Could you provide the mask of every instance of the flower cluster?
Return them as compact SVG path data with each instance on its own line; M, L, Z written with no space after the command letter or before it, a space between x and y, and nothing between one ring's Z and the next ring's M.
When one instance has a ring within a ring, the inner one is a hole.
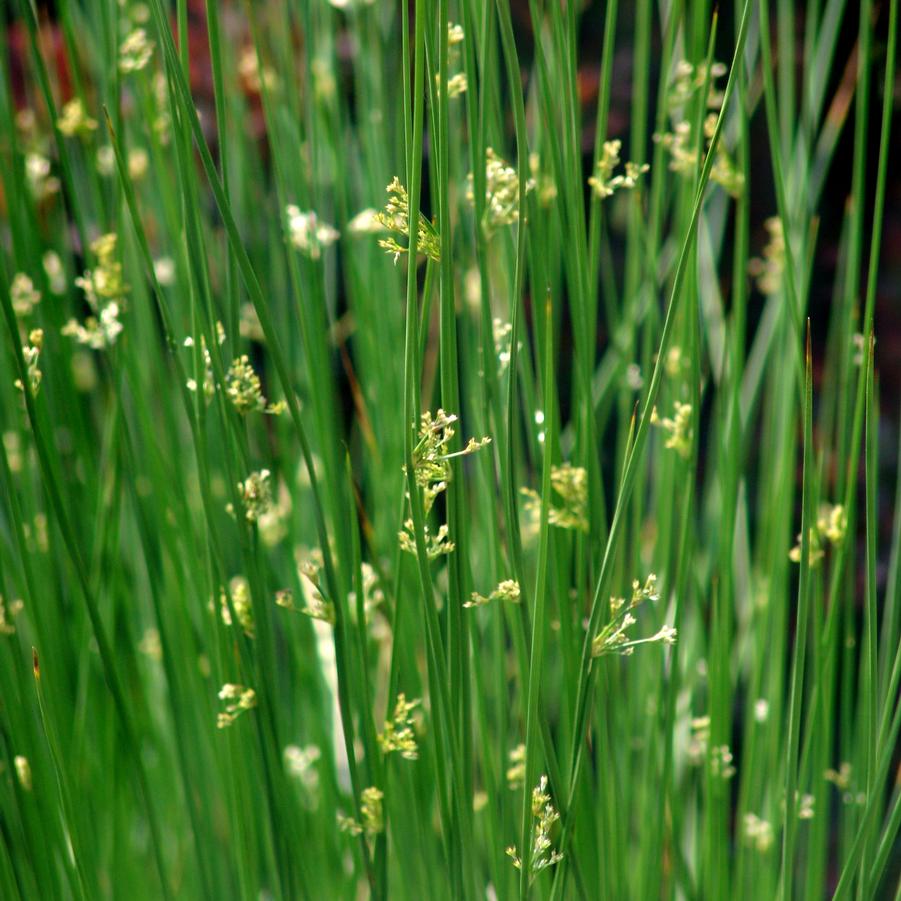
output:
M452 473L450 459L473 454L491 442L489 436L478 439L471 438L464 449L454 452L449 451L449 444L456 433L453 426L459 417L439 409L434 417L427 410L421 417L417 443L412 452L415 483L422 490L424 511L427 515L431 510L438 495L445 490ZM450 539L447 524L442 524L437 533L432 534L426 525L424 529L428 555L430 559L452 552L455 546ZM398 535L402 550L415 554L416 550L413 519L407 519Z
M252 411L263 411L266 406L266 400L261 391L261 385L259 377L245 354L233 360L226 376L226 392L233 405L239 413L245 414Z
M56 176L51 174L51 161L41 153L36 151L29 151L25 156L25 175L30 189L35 197L39 201L45 200L59 191L60 187L60 181Z
M837 545L843 541L847 528L847 518L844 505L832 505L826 504L821 506L817 521L817 528L820 534L832 544Z
M865 336L861 333L857 332L851 336L851 342L853 350L852 362L855 367L859 367L863 365L865 352L866 340Z
M493 341L498 362L498 375L502 377L509 365L511 357L512 341L512 324L499 318L494 318L492 324Z
M400 244L393 235L409 238L409 200L406 188L400 182L396 176L386 189L390 197L383 211L376 213L374 220L381 228L390 233L390 236L379 240L379 245L395 256L395 264L400 255L407 252L408 248ZM417 251L436 262L440 259L440 239L433 223L420 214L418 221Z
M851 783L852 769L852 765L846 761L841 763L838 770L830 768L824 772L824 779L833 784L840 790L847 790Z
M92 242L90 248L97 258L99 264L92 270L86 270L83 275L75 280L76 286L82 289L94 315L88 317L83 324L71 318L62 329L62 333L73 337L80 343L95 349L105 349L115 342L123 327L118 318L129 288L123 280L122 265L116 258L117 235L109 232Z
M34 308L41 300L41 293L36 290L32 281L26 274L20 272L13 277L9 290L13 310L18 318L24 318L31 314Z
M201 356L204 368L202 389L204 395L207 400L211 399L215 392L216 386L212 366L211 354L205 340L204 336L201 336ZM196 378L189 378L186 383L186 386L192 393L197 391L198 386ZM184 340L184 346L190 348L194 346L194 341L193 337L189 336Z
M832 783L839 792L843 804L850 804L855 803L862 806L866 801L866 793L854 790L852 775L853 769L851 763L845 761L840 764L838 771L829 767L823 774L826 781Z
M146 175L149 167L149 154L142 146L129 149L127 160L127 168L129 176L133 181L139 181Z
M709 112L703 121L702 130L703 153L707 154L716 127L717 113L722 104L723 95L716 85L716 81L725 75L727 70L723 64L714 62L708 71L705 63L695 66L685 61L677 64L675 77L669 92L669 106L676 121L672 132L654 134L654 138L670 155L670 170L687 177L694 177L699 164L699 152L692 139L692 127L686 108L698 90L708 85L705 107ZM712 182L720 184L732 197L739 197L744 189L744 176L732 159L722 139L718 144L710 176Z
M774 843L774 831L770 822L759 817L751 811L743 816L743 834L746 841L753 846L758 853L766 853Z
M424 524L424 536L426 552L428 559L433 560L441 556L452 553L456 545L449 539L449 527L443 523L436 532L432 533L427 524ZM398 534L400 549L413 555L417 553L415 537L414 523L411 517L404 521L404 527Z
M448 80L448 98L458 97L467 90L468 84L466 73L460 72L451 76Z
M698 164L697 150L692 146L691 135L691 123L685 119L675 124L673 131L654 135L654 140L662 145L668 152L670 156L670 170L684 176L690 176L694 174Z
M763 248L762 257L755 257L750 260L748 266L749 274L756 280L757 288L762 294L771 295L778 294L781 289L785 265L786 249L782 220L777 216L766 218L764 225L769 235L768 243Z
M384 723L384 731L378 734L377 738L379 746L383 754L398 752L403 759L410 760L418 760L418 749L414 729L413 711L421 702L418 698L408 702L404 693L398 694L392 719Z
M665 448L674 450L686 460L690 455L693 432L691 424L692 405L676 401L674 405L674 412L672 417L660 417L655 406L652 410L650 422L664 431L667 435L664 444Z
M330 246L336 242L340 236L339 232L332 226L320 221L316 213L311 211L303 212L295 204L289 204L286 208L287 223L289 240L293 246L315 261L320 258L322 248Z
M294 592L289 588L277 590L275 596L275 602L277 606L293 611L297 611L295 604Z
M384 601L384 593L379 585L379 575L371 564L365 561L361 561L361 572L363 603L365 621L370 624L374 612ZM356 591L349 591L348 596L348 605L352 615L356 616L357 598Z
M245 577L239 575L232 578L229 583L227 596L224 588L220 592L220 611L222 622L228 626L232 626L232 617L229 605L229 598L237 621L247 637L253 638L255 634L252 606L249 584Z
M709 70L706 61L695 65L685 60L680 60L676 65L673 80L669 88L667 100L669 108L678 110L683 108L705 84L709 84L706 105L708 109L718 109L722 106L723 95L716 86L716 82L727 74L727 68L723 63L715 61L711 64Z
M551 175L546 172L542 171L542 157L534 152L529 154L529 167L539 203L542 207L549 207L558 196L557 186ZM527 184L527 190L531 189L533 185Z
M49 549L46 513L37 512L31 522L25 520L22 524L22 529L28 552L47 554ZM15 607L20 602L12 602Z
M130 178L134 181L138 181L146 175L149 165L149 155L144 148L139 147L128 150L127 168ZM98 148L96 155L96 167L99 174L105 177L110 177L116 172L116 161L114 148L108 143Z
M22 346L23 356L26 364L28 383L32 393L37 395L42 378L42 372L38 366L39 359L43 344L44 334L42 329L37 328L30 331L28 337L28 342ZM19 391L24 391L24 386L22 380L17 378L13 384Z
M597 161L595 174L588 179L588 183L592 188L595 196L601 199L612 196L616 191L622 189L626 190L633 189L637 184L639 177L650 169L648 164L639 165L633 162L626 162L623 173L616 175L612 174L620 163L621 140L604 141L601 158Z
M710 175L710 181L720 185L732 198L737 198L742 195L745 185L745 176L738 168L725 146L721 136L717 149ZM708 148L716 129L717 115L710 113L703 122L703 134Z
M252 303L245 303L241 305L239 313L239 333L242 338L262 344L265 344L265 336L256 310Z
M728 745L724 744L711 747L710 753L710 764L711 774L716 778L727 780L731 778L735 775L736 770L733 764L733 756Z
M843 542L847 529L847 516L844 505L822 504L819 509L816 524L810 529L809 558L809 566L814 567L822 560L825 554L825 546L827 542L833 546L838 546ZM802 536L799 532L796 545L789 551L789 557L792 562L800 563Z
M66 276L63 264L59 254L52 250L47 250L42 257L42 263L49 285L51 292L56 295L61 295L65 293L67 285Z
M529 865L529 878L530 882L543 870L563 860L563 853L553 850L550 835L553 825L559 818L559 814L551 803L551 798L547 791L547 777L543 774L532 792L532 814L535 821L532 826L532 843ZM514 845L506 849L507 855L511 857L514 865L517 869L522 869L522 862Z
M124 74L139 71L146 67L152 56L155 44L148 37L144 28L137 28L129 33L120 46L119 51L119 70Z
M485 186L485 207L482 226L486 234L490 235L499 228L516 223L519 217L519 177L515 168L509 165L489 146L486 151ZM467 178L467 187L466 196L470 203L475 205L474 176L470 173ZM534 180L528 179L525 190L530 191L535 187Z
M524 744L520 743L508 753L508 757L510 764L506 772L506 779L508 786L511 790L515 790L524 784L526 769L525 771L526 748Z
M488 436L478 440L471 437L464 450L449 453L449 445L456 432L453 426L458 420L458 416L439 409L434 417L428 411L423 413L420 420L419 440L412 452L412 457L416 484L425 491L427 510L430 509L435 497L444 490L451 476L451 467L449 461L453 458L471 454L488 445L491 440Z
M255 707L257 703L255 691L242 685L233 683L227 683L222 686L218 694L219 699L226 702L225 710L219 713L217 719L217 728L223 729L231 725L242 713Z
M272 497L271 474L267 468L251 473L246 479L238 483L238 491L243 504L246 518L251 523L257 522L260 518L271 509L273 501Z
M669 625L663 625L654 635L641 639L630 639L628 629L638 621L631 612L648 600L655 604L659 599L656 575L651 572L643 586L637 579L632 582L632 594L628 604L623 597L611 597L609 603L611 619L592 640L592 657L598 657L608 655L630 656L638 645L656 643L667 645L673 645L677 638L677 630Z
M449 45L448 62L449 67L455 65L459 59L459 45L464 41L464 32L461 25L449 23L448 28L448 41ZM466 74L461 71L449 76L447 84L449 98L457 97L466 91L468 84ZM436 72L435 79L436 89L440 92L440 76Z
M373 785L361 791L361 812L364 830L370 836L380 833L384 830L383 810L382 806L383 792Z
M0 595L0 635L10 635L15 634L16 630L15 626L12 621L12 617L14 617L20 613L24 606L23 602L18 599L10 602L8 608L2 595Z
M815 814L815 799L814 795L807 793L801 794L799 798L796 792L796 807L798 819L803 820L809 820L814 818Z
M736 772L733 762L733 755L728 744L710 745L710 717L706 715L694 718L690 721L690 736L687 750L688 760L691 765L698 766L706 762L710 765L710 772L713 777L724 781L732 778Z
M586 532L589 530L588 511L588 484L587 471L581 467L574 467L568 462L558 466L552 466L551 475L551 486L562 502L558 505L552 503L548 511L548 524L561 528L570 529ZM534 490L529 488L522 488L521 493L525 496L524 511L535 520L540 515L541 501L540 495Z
M335 608L332 602L324 597L321 587L320 573L322 566L322 551L316 549L298 561L298 572L304 596L305 604L300 612L314 619L334 625L335 619ZM279 605L295 611L293 596L283 595Z
M268 406L265 396L261 393L261 382L250 361L248 356L245 354L233 360L226 375L225 384L226 394L238 412L244 414L251 412L263 412L279 416L287 406L284 401Z
M100 311L99 319L91 315L83 325L72 319L63 326L62 334L73 337L81 344L87 345L93 349L101 349L112 345L123 328L119 318L119 307L117 303L111 302L103 307Z
M356 836L364 833L371 838L384 830L383 800L384 794L378 787L370 786L363 790L361 794L361 823L350 817L345 816L339 813L337 817L338 825L340 830Z
M581 467L573 467L568 462L551 468L551 486L562 501L562 506L552 506L549 511L548 519L550 524L562 528L588 531L588 517L587 508L588 486L587 471Z
M161 640L158 629L149 626L144 632L138 645L139 651L149 659L155 662L159 662L162 660L163 652Z
M292 744L284 747L283 756L286 769L291 776L299 781L309 795L314 796L319 786L319 776L315 765L321 757L321 752L319 747L313 744L302 747Z
M288 532L287 521L292 509L292 501L290 493L284 480L280 479L273 493L272 505L257 519L258 535L265 546L272 547L277 545L284 539ZM278 413L281 408L281 404L266 412Z
M674 378L678 377L682 372L690 367L691 361L687 354L685 354L679 345L673 345L667 352L664 362L664 367L665 371L669 377Z
M157 71L153 76L152 84L156 115L150 125L163 146L167 146L171 138L171 117L168 96L168 83L166 75L161 71Z
M659 142L671 155L670 169L678 174L690 176L694 174L698 165L698 155L691 142L691 127L689 122L681 121L676 125L673 133L659 136ZM710 180L721 185L732 197L740 197L744 186L744 176L737 169L729 154L720 143L711 171ZM703 139L706 153L716 128L717 114L710 113L704 120L702 124Z
M261 66L259 57L256 49L253 45L249 45L242 50L238 62L238 72L241 78L243 85L248 92L254 94L261 94L264 87L270 92L276 90L279 85L279 80L275 71L269 66L265 65Z
M98 125L97 121L88 115L81 99L76 97L67 102L62 109L61 114L57 120L57 127L62 134L67 137L73 137L78 136L83 138L88 136L97 129Z
M699 766L707 758L710 738L710 716L693 717L690 723L690 733L687 750L688 762L694 766Z
M357 236L383 233L385 229L380 220L378 211L370 207L362 210L353 217L347 224L347 231L352 235Z
M500 582L497 587L487 596L483 596L473 591L470 601L464 603L464 607L469 608L483 606L495 600L516 603L520 602L520 587L518 582L514 580L508 579Z

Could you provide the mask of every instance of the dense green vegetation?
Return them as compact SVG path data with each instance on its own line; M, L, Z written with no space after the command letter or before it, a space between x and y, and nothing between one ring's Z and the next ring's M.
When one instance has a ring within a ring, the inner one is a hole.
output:
M4 0L0 86L0 307L0 896L10 899L179 898L898 898L901 792L893 779L901 711L901 505L894 505L897 453L879 442L880 384L874 361L874 315L896 70L897 0L723 3L718 18L709 0L619 3L476 0L273 0L269 3L57 0L53 17L26 0ZM827 183L849 198L833 235L819 229ZM816 249L827 239L838 248L837 276L825 287ZM851 171L832 172L840 141L852 152ZM812 310L813 289L833 300Z

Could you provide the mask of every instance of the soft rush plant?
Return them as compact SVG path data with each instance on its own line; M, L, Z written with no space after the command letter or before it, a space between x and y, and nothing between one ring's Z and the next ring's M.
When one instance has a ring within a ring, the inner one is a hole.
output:
M0 78L0 293L4 338L0 355L0 895L4 898L741 898L898 897L901 792L893 776L901 717L901 503L887 521L874 319L896 74L897 2L738 0L715 11L709 1L279 0L268 2L58 0L53 17L29 0L3 0ZM631 60L627 130L611 117L615 58ZM848 194L838 235L818 230L827 181ZM835 284L823 287L816 249L827 238L841 251ZM851 173L830 173L842 136L852 152ZM809 306L814 289L834 296L827 312Z

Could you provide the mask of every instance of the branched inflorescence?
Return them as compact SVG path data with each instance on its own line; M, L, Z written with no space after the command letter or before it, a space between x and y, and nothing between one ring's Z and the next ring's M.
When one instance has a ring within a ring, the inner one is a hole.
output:
M669 645L675 644L677 634L676 629L667 625L662 626L654 635L641 639L631 639L627 630L638 621L632 612L646 601L657 602L660 596L657 587L656 575L651 572L643 586L637 579L633 581L631 598L628 603L621 597L611 597L609 603L611 619L592 640L592 657L610 655L630 656L636 647L645 644L658 643Z
M491 440L488 436L480 439L471 438L464 449L454 452L449 451L449 445L455 434L453 425L459 417L439 409L434 417L429 411L421 415L418 444L414 447L412 456L415 482L422 493L424 511L426 515L430 512L438 495L446 489L452 473L450 461L454 458L469 455L476 452L489 444ZM454 551L454 544L450 539L447 524L442 524L434 535L425 525L426 552L431 560ZM413 519L405 520L404 529L399 532L400 547L405 551L415 554L416 550Z
M604 142L600 159L596 163L595 174L588 179L588 183L592 188L595 196L601 199L611 197L617 190L630 190L635 188L641 175L649 170L649 164L637 164L633 162L626 162L622 173L613 175L620 162L621 140L610 140Z
M551 487L559 498L559 502L550 504L548 511L548 524L561 528L585 532L589 531L588 508L588 484L587 471L582 467L575 467L567 462L551 468ZM541 498L536 490L522 487L521 492L525 498L524 511L535 522L540 514Z
M404 693L398 694L392 720L385 720L384 729L376 738L383 754L399 753L401 757L407 760L418 760L418 749L414 727L413 711L422 703L418 698L408 702Z
M531 831L531 853L529 861L529 882L533 881L540 872L562 860L563 854L553 849L550 834L553 826L559 818L559 814L552 804L550 795L547 791L547 777L543 774L533 790L531 809L534 822ZM514 845L506 849L507 855L511 857L514 865L517 869L522 869L522 862Z
M63 326L62 333L73 337L80 343L97 350L107 348L115 342L123 327L119 318L129 287L124 283L122 265L116 257L117 235L110 232L95 240L89 247L99 262L93 270L86 270L83 275L75 280L76 285L82 289L93 314L82 323L72 318Z
M489 146L486 150L485 181L485 204L482 225L484 232L489 236L499 229L517 222L519 218L519 176L516 170ZM466 196L471 205L475 205L474 180L471 172L467 179L467 187ZM526 184L526 192L532 191L535 186L534 180L530 178Z
M723 97L715 83L726 74L726 67L721 63L713 63L708 71L706 64L693 65L685 60L677 64L674 80L670 87L668 102L674 121L673 131L655 134L654 138L670 155L670 170L684 177L693 178L697 173L702 159L693 137L693 130L688 107L700 90L707 86L707 93L704 101L707 114L702 123L700 139L703 155L709 151ZM727 150L724 140L719 140L710 174L711 181L720 185L733 197L740 197L744 190L745 178Z
M379 239L379 245L393 255L396 263L400 256L408 251L408 247L400 244L395 236L409 238L409 200L406 188L400 182L396 176L386 188L389 197L384 210L375 214L375 221L381 228L389 233L388 237ZM434 224L421 214L418 218L417 241L417 251L436 262L440 259L440 239Z

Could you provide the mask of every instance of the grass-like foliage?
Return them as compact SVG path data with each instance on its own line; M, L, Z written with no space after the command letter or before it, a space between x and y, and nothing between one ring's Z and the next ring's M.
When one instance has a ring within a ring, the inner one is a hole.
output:
M897 0L733 2L527 0L144 0L3 0L0 36L0 895L2 899L574 898L578 899L897 898L901 793L893 778L901 714L901 505L892 505L897 456L880 439L874 320L896 71ZM837 249L836 273L817 262L824 243Z

